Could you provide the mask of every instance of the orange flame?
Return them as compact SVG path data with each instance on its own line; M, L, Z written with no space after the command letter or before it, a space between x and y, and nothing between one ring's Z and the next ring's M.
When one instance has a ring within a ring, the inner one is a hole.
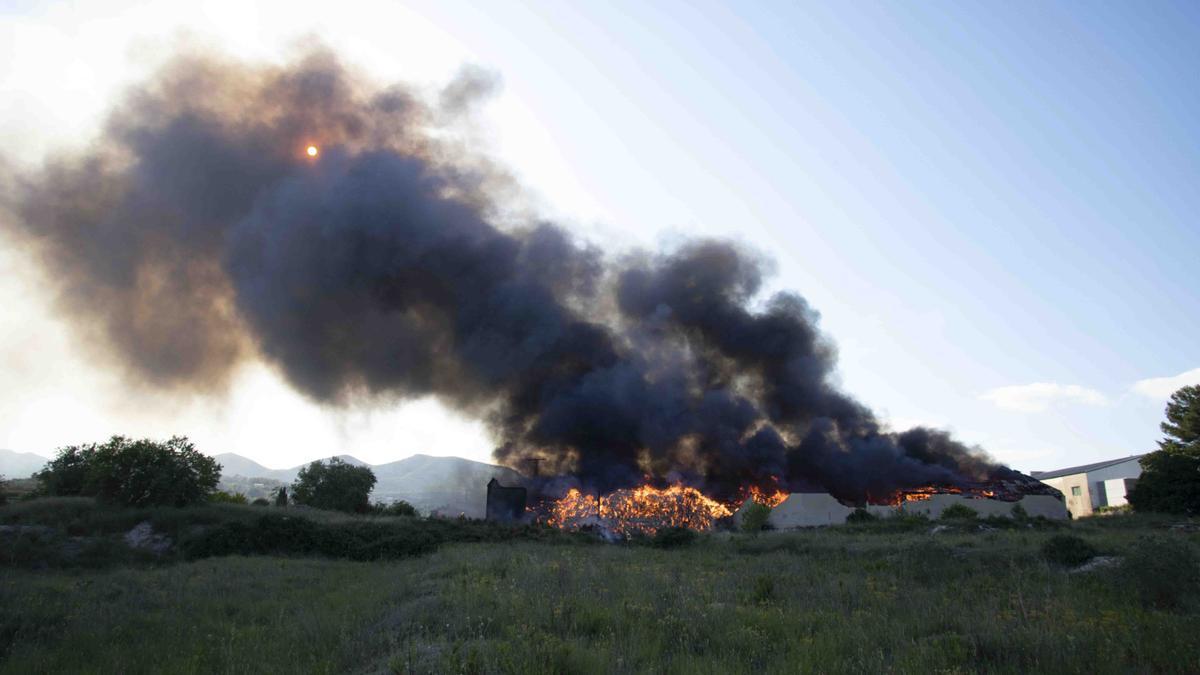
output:
M777 488L772 493L766 490L757 486L750 486L747 498L751 499L760 504L773 508L777 506L788 498L788 492Z
M910 502L930 500L935 494L951 494L962 495L969 498L982 498L993 499L997 497L997 493L993 490L978 488L971 488L965 489L954 486L925 486L909 489L898 490L882 500L883 503L893 506L901 506L906 503ZM879 503L869 498L870 503Z
M551 526L572 529L591 524L600 525L622 536L629 536L635 533L650 535L665 527L684 527L701 531L710 530L717 519L732 516L732 510L727 506L706 496L695 488L681 485L663 488L644 485L636 488L617 490L605 496L588 495L573 487L564 497L551 503L543 520Z

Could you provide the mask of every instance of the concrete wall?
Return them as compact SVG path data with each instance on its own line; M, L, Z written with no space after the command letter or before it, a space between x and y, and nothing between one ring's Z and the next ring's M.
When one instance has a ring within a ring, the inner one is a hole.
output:
M847 516L855 510L846 506L827 493L793 493L771 511L768 522L773 529L781 530L803 527L813 527L844 523Z
M880 518L890 517L900 510L912 514L922 514L935 520L950 506L960 504L972 509L981 517L996 516L1011 517L1012 508L1019 504L1030 517L1042 516L1051 519L1062 520L1067 518L1067 509L1063 502L1050 495L1028 495L1016 502L987 499L977 499L951 494L937 494L926 500L908 502L901 507L868 505L866 511ZM778 530L831 525L845 523L847 516L855 510L845 505L826 493L794 493L772 511L768 521L771 527Z
M998 516L1011 517L1012 508L1019 503L1030 517L1041 516L1052 519L1066 519L1067 511L1063 503L1056 498L1048 495L1028 495L1016 502L988 499L975 499L953 494L937 494L926 500L908 502L901 507L905 512L913 514L923 514L932 519L938 519L946 509L956 504L965 506L975 511L981 517Z

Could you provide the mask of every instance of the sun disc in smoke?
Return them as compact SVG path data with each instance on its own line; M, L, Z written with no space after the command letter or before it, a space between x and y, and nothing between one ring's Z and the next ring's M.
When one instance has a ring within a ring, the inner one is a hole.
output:
M309 157L314 158L318 156L319 150L317 146L313 145L308 145L305 152Z

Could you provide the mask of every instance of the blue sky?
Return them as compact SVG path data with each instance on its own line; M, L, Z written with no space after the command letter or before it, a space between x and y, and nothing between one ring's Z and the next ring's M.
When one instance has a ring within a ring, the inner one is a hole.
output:
M800 291L823 315L823 326L841 348L840 374L846 388L898 425L928 423L945 426L1020 469L1045 469L1151 450L1169 385L1200 381L1200 225L1200 100L1194 78L1200 64L1200 7L1194 3L711 3L707 2L443 3L348 3L332 15L325 4L207 2L183 10L159 3L18 3L0 11L0 34L11 47L0 55L0 94L17 103L0 116L0 135L18 162L35 162L46 149L83 142L107 102L178 35L247 56L273 58L297 38L323 40L382 78L441 81L465 61L485 66L503 78L503 93L480 113L481 143L517 173L535 206L613 250L698 235L732 236L776 259L775 287ZM485 458L489 446L477 427L424 404L420 415L374 411L366 421L331 411L321 446L293 445L292 454L261 450L262 430L192 432L214 445L280 466L346 450L375 462L399 458L454 431L446 453ZM95 408L122 387L100 372L73 403L89 421L51 435L34 429L43 418L28 396L0 398L0 447L41 452L117 423L153 434L168 420L197 427L254 425L228 402L177 402L150 422L133 413ZM21 366L27 391L60 391L52 368L29 367L29 345L56 328L21 261L0 255L0 298L22 298L0 320L25 326L0 330L0 356ZM63 339L60 349L86 362L79 345Z

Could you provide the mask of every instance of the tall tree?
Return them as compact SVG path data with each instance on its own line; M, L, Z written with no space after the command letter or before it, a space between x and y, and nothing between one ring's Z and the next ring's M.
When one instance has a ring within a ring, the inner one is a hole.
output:
M1165 450L1171 447L1194 445L1200 441L1200 385L1184 386L1172 394L1166 409L1166 420L1159 426L1167 437L1159 442L1160 448Z
M369 495L376 482L376 477L369 467L351 465L336 457L323 461L316 461L301 469L292 488L292 497L295 503L321 509L363 513L370 509Z
M220 478L220 464L198 451L186 437L173 437L165 441L136 440L114 435L109 441L60 448L56 457L47 464L45 469L35 475L43 493L56 496L92 496L104 502L134 507L155 506L181 506L204 501L213 493Z
M1159 441L1159 450L1148 454L1141 461L1143 471L1128 499L1136 510L1188 514L1200 513L1200 386L1194 385L1181 388L1172 394L1165 413L1166 419L1160 426L1166 437Z

